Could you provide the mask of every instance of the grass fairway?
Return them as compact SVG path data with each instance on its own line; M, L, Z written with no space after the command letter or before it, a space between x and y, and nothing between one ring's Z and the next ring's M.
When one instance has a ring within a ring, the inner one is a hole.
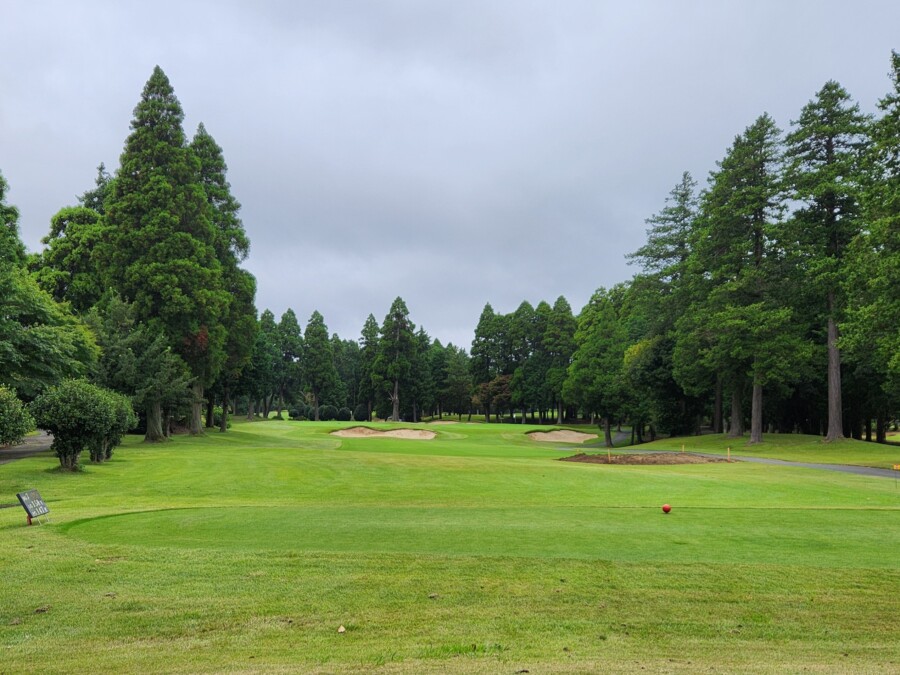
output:
M524 434L534 427L463 424L427 427L438 434L432 441L381 438L339 439L329 435L338 423L237 423L231 432L148 447L131 438L109 463L74 475L60 474L49 457L32 458L0 466L0 503L15 502L15 492L37 487L51 506L53 524L26 529L21 508L0 509L0 673L39 672L489 672L873 672L900 672L900 494L895 481L806 469L745 463L666 466L605 466L554 461L581 448L532 442ZM773 456L808 461L852 461L810 439L769 437L764 450ZM890 466L890 452L847 441L847 451ZM659 509L665 501L674 507L668 516Z

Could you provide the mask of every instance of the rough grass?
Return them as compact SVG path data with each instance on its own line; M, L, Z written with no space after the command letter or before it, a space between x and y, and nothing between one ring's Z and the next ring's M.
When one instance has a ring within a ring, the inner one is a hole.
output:
M558 462L572 447L542 446L524 437L533 427L486 425L430 426L439 436L429 443L387 439L338 439L328 435L339 423L239 423L229 432L148 447L131 438L109 463L72 476L56 471L53 458L41 457L0 466L0 502L15 501L15 492L36 486L49 502L54 523L26 529L22 509L0 509L0 672L635 672L897 672L900 662L895 620L900 611L900 494L891 480L761 465L602 466ZM802 449L787 443L767 451L792 453ZM674 506L667 517L658 509L664 501Z

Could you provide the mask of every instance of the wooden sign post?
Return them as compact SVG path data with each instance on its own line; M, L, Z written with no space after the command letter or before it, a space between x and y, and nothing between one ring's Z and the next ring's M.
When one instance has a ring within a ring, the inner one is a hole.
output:
M36 489L16 494L27 514L27 524L32 526L32 519L37 518L39 523L43 524L40 518L46 515L49 521L49 509L40 494Z

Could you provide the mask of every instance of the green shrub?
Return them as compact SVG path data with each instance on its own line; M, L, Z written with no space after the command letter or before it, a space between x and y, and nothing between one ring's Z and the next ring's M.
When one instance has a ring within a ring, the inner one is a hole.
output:
M365 404L359 404L354 408L353 413L353 419L358 422L365 422L370 421L368 418L368 406Z
M138 422L128 398L82 380L67 380L38 397L31 403L31 411L39 428L46 429L53 437L52 449L56 452L62 468L73 471L77 469L80 453L85 449L89 449L93 461L102 461L111 454L112 448L120 442L123 435Z
M324 421L331 421L336 419L338 412L337 407L330 405L324 405L319 407L319 420Z
M339 421L350 421L352 417L352 411L347 407L343 407L337 410L336 419Z
M0 445L20 444L26 435L35 428L35 422L25 406L17 397L15 392L0 385Z

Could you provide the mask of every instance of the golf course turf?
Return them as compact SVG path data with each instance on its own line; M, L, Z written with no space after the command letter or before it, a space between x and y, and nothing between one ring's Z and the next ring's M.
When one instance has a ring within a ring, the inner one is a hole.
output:
M229 431L152 446L130 437L109 462L72 475L57 471L54 457L32 457L0 466L0 504L15 502L15 493L36 487L51 507L51 523L27 528L22 508L0 508L0 673L39 672L520 672L900 672L900 493L894 480L745 462L666 465L612 465L556 461L582 452L606 454L596 441L583 445L533 442L527 425L400 425L435 432L434 440L334 437L331 432L354 424L277 421L238 423ZM900 448L850 441L827 445L811 437L769 436L760 447L716 437L684 440L704 452L737 452L797 461L858 463L886 467L900 462ZM640 447L680 452L681 438Z

